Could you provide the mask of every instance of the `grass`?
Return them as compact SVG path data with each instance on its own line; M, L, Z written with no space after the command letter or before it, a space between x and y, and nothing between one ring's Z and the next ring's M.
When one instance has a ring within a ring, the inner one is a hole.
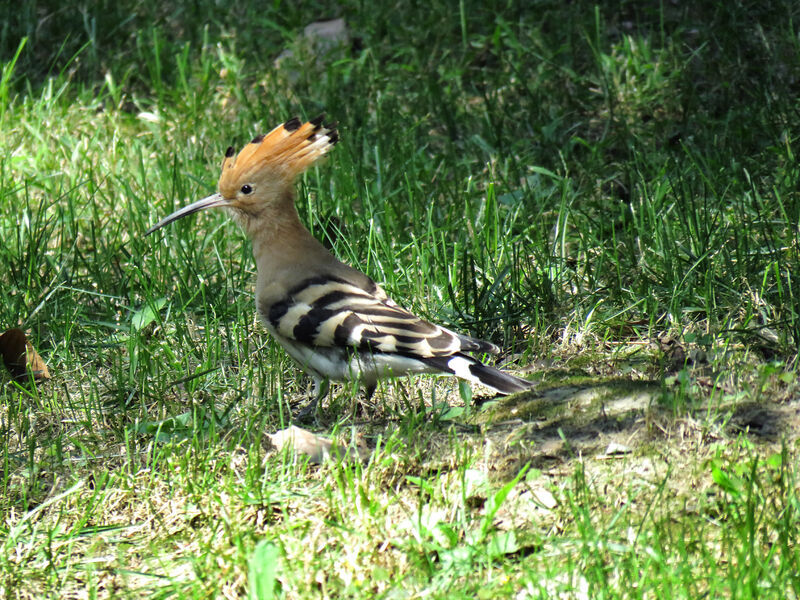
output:
M225 9L202 0L165 10L142 3L95 2L79 10L44 2L2 8L0 88L0 326L25 328L54 376L45 383L2 381L0 417L0 593L5 597L231 597L787 598L798 597L797 349L800 329L798 168L796 164L798 51L794 4L691 6L680 3L434 3L238 4ZM351 386L335 387L315 429L343 440L362 435L372 452L364 463L350 458L314 467L291 455L270 453L264 435L285 426L309 383L256 321L253 306L254 267L246 239L222 214L201 214L144 239L146 228L176 207L213 191L223 152L295 114L311 118L322 111L339 122L342 139L328 162L303 177L297 200L302 219L338 256L378 279L395 299L424 316L503 346L509 368L526 368L540 384L533 396L468 405L457 382L419 378L382 385L373 405L362 405ZM301 33L310 21L345 18L349 38L323 51Z

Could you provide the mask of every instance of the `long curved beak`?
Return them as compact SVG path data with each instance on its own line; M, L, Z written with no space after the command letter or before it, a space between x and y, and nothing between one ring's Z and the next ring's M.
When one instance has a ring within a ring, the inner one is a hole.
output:
M221 194L217 193L192 203L174 212L151 227L145 233L146 236L178 219L202 210L222 206L227 206L231 204L230 200L225 199Z

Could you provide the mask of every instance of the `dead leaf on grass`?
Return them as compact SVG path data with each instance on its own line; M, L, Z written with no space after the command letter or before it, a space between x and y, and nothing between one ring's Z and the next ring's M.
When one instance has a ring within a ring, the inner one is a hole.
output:
M355 447L340 448L343 452L336 452L337 445L333 440L316 435L309 431L296 426L292 426L267 435L273 445L279 451L287 448L299 455L307 456L312 464L320 464L324 461L344 455L365 459L369 453L362 440L356 440Z
M41 381L50 378L50 374L46 364L34 348L23 331L17 328L12 328L0 335L0 352L6 367L16 379L24 379L30 374L37 380Z
M612 441L608 446L605 453L596 457L598 460L602 460L623 458L632 452L631 448L625 445Z

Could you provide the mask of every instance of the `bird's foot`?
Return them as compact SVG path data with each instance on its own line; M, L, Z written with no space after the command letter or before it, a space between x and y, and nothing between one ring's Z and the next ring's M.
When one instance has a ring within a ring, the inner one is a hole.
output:
M311 398L308 404L293 416L293 421L305 423L316 419L316 410L320 400L327 395L330 387L328 379L315 379L311 394Z
M316 416L317 400L316 398L310 401L307 405L295 413L292 418L292 421L296 423L309 423L315 420Z

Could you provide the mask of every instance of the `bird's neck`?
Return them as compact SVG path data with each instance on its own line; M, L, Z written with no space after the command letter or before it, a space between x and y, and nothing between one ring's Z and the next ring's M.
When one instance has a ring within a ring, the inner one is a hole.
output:
M297 272L308 272L311 277L320 267L328 264L331 260L335 260L329 251L318 241L311 234L302 223L293 202L288 205L265 211L257 216L247 217L242 225L252 242L253 252L258 274L258 288L284 280L296 279Z

